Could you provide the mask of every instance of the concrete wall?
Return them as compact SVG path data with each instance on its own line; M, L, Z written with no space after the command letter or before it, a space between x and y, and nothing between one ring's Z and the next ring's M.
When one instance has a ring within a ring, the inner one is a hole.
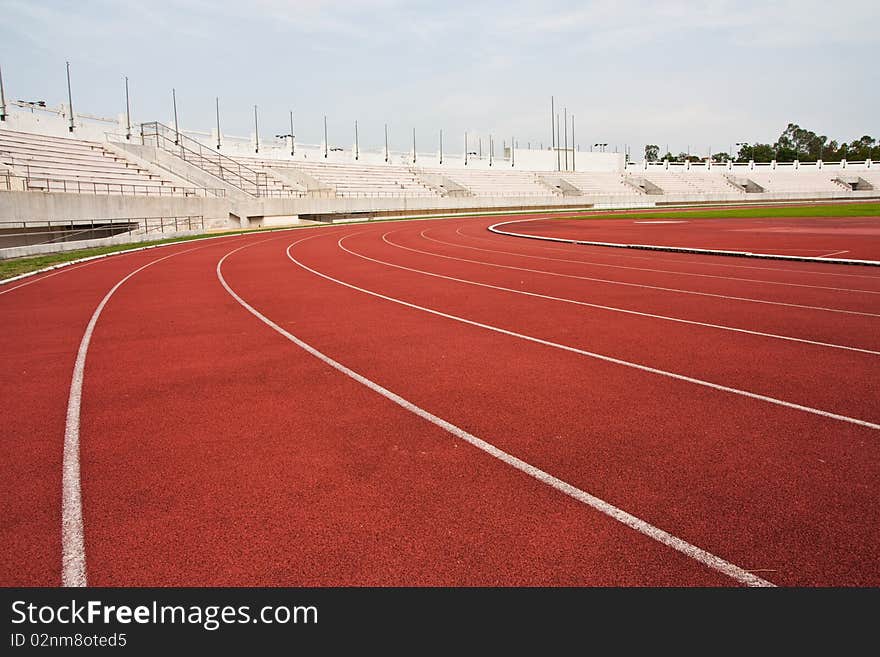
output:
M96 220L130 218L186 216L203 216L206 224L213 228L229 226L229 200L220 198L194 198L50 193L33 191L23 192L0 192L0 221L55 221Z

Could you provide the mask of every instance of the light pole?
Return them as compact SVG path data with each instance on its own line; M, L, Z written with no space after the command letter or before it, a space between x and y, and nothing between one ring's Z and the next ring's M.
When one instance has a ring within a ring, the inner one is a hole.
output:
M258 119L258 110L257 105L254 105L254 111L255 133L255 153L258 154L259 152L259 142Z
M176 90L172 87L172 94L173 108L175 131L175 145L179 145L179 128L177 108L176 99Z
M66 64L67 74L67 81L69 104L70 119L69 128L69 132L73 133L74 129L74 116L72 102L72 97L70 75L70 67L69 60Z
M219 97L215 97L216 113L217 137L217 142L216 147L219 152L221 145L221 132L220 125L219 102Z
M125 88L126 110L126 140L130 140L131 136L131 123L130 110L129 91L128 78L129 77L125 76Z
M0 67L0 121L6 121L7 112L5 94L3 83L2 72L2 67Z

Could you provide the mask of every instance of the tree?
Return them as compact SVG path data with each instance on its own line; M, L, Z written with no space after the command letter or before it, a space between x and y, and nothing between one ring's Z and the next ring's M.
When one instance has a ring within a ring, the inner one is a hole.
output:
M645 160L648 162L657 162L659 155L659 145L649 144L645 146Z

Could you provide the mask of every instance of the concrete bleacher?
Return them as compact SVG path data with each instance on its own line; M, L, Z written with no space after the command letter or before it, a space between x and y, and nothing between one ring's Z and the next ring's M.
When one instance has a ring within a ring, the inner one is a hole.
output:
M845 193L845 187L834 181L840 172L830 170L808 171L788 168L784 169L766 170L756 169L743 174L757 184L764 188L765 192L776 193L794 193L807 195L813 192L828 192Z
M439 192L419 179L418 175L407 167L395 165L371 165L352 163L324 162L313 163L309 162L277 160L265 162L273 168L282 170L287 168L302 172L316 180L340 197L370 197L393 196L422 197L440 197Z
M304 194L307 189L290 181L282 179L271 169L279 163L274 160L270 160L253 157L237 156L235 160L258 172L265 174L268 192L267 196L295 196Z
M611 195L632 195L640 192L625 183L623 174L619 172L561 172L559 176L577 188L585 195L600 195L604 196Z
M742 189L728 182L722 168L718 172L694 171L653 171L645 172L644 177L668 194L718 194L745 193Z
M5 130L0 130L0 163L13 175L23 178L27 189L57 192L111 193L128 194L184 195L184 188L177 186L161 174L129 161L123 156L96 142Z
M557 193L545 184L541 182L535 172L506 169L450 169L427 170L446 177L465 188L472 194L479 197L530 196L553 196Z

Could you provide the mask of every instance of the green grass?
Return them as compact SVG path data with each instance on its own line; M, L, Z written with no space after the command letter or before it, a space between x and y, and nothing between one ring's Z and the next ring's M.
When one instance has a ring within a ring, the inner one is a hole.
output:
M822 217L880 217L880 203L844 203L802 206L752 207L717 209L696 208L692 209L659 210L640 212L626 212L626 219L716 219L739 218L781 218ZM620 217L620 211L610 211L601 215L593 214L580 214L563 219L612 219Z

